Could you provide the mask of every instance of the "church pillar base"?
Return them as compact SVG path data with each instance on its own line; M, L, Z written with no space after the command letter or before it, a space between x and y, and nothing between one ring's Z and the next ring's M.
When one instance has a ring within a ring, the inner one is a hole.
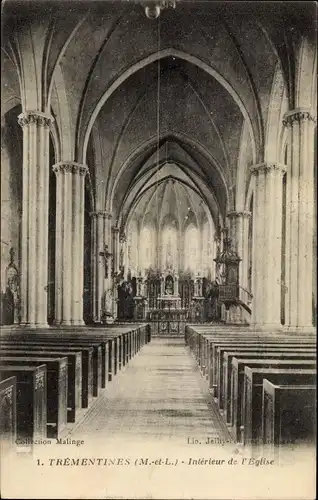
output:
M290 326L282 326L283 331L289 333L295 333L299 334L304 333L316 334L316 327L312 326L294 326L296 327Z
M263 324L259 324L256 323L249 325L249 329L250 329L257 332L258 331L262 331L260 332L267 331L271 333L284 331L283 330L283 326L280 324L273 323Z
M58 323L55 323L55 326L67 327L68 326L72 327L73 326L85 326L85 324L83 320L64 320Z
M49 329L49 327L48 323L30 323L24 322L26 323L21 323L18 325L13 325L17 328L30 329L34 330L39 329Z

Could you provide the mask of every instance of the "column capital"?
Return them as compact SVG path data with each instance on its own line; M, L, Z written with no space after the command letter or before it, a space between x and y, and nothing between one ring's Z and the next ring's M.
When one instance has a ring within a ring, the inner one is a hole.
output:
M89 213L90 217L96 218L100 218L110 220L112 219L112 213L107 211L93 211Z
M308 108L297 108L295 109L290 111L285 114L283 118L283 125L287 127L287 126L291 126L296 122L300 123L301 122L305 121L316 122L316 118L312 112L312 110Z
M25 111L18 116L18 122L19 124L22 128L27 125L31 124L35 124L39 126L49 127L52 122L53 124L54 118L49 114L44 113L37 111Z
M251 173L254 174L261 173L278 172L285 173L287 169L287 166L283 164L279 163L259 163L261 164L252 165L250 168Z
M67 173L76 174L81 176L85 176L88 171L88 167L86 165L68 161L62 161L52 166L53 171L57 174L60 173Z
M230 218L238 218L240 217L245 218L249 218L251 216L251 212L243 210L244 211L232 211L227 214L227 217Z

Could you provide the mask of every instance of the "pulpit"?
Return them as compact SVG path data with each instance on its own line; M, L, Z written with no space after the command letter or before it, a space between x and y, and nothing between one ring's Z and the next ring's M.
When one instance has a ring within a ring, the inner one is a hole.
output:
M223 283L219 285L219 301L225 304L226 309L229 309L230 306L238 303L239 297L239 264L241 259L234 250L231 249L231 240L228 238L224 238L224 249L221 255L214 259L217 264L221 264L224 266Z

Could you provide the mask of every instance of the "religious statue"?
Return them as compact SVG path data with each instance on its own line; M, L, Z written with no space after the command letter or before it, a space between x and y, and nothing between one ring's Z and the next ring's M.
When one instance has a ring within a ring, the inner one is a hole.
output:
M112 316L112 304L113 306L112 297L113 299L112 291L111 289L107 289L104 294L104 305L102 313L102 321L107 322L107 318L113 317Z
M6 270L6 290L4 300L6 309L5 314L7 317L7 324L18 324L20 321L20 276L17 267L14 262L15 253L13 247L10 250L10 261L8 266Z
M167 276L165 285L165 295L173 295L174 290L173 281L173 280L171 276Z
M108 261L112 255L113 254L108 251L108 246L106 243L104 246L104 251L98 254L104 258L105 274L105 278L108 278L109 276L109 266Z

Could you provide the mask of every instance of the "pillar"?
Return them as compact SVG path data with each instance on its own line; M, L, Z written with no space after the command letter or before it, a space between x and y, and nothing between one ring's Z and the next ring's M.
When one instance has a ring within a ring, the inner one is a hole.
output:
M120 231L118 227L113 227L112 229L113 243L112 249L113 255L113 269L114 273L119 273L119 269L120 257L119 253L120 251L119 233Z
M60 162L53 166L56 177L56 259L55 318L55 324L60 325L83 325L83 278L84 229L84 190L85 176L88 170L86 166L73 162Z
M285 305L285 325L291 329L312 329L313 256L314 206L314 140L315 118L308 109L296 109L286 114L283 121L289 132L289 149L286 198L286 283L287 290Z
M174 293L174 295L179 296L179 275L175 275L174 288L175 288Z
M120 273L120 266L119 268L120 262L120 229L116 226L112 228L112 251L113 255L112 274L113 281L112 292L112 314L114 319L116 319L118 315L118 285L116 276Z
M255 179L254 201L253 212L254 216L253 231L253 255L252 284L253 301L252 310L252 325L273 329L281 328L280 313L281 285L281 256L282 234L282 179L286 166L275 163L264 163L250 167Z
M23 184L22 217L21 258L21 324L31 327L47 327L47 283L48 261L48 229L49 175L49 127L53 119L50 115L35 111L27 111L19 115L18 121L23 130Z
M242 260L240 264L240 284L243 288L248 289L247 276L248 278L248 227L249 221L251 214L249 211L233 211L228 213L227 217L229 218L230 222L230 237L232 241L232 248L236 251L238 255Z

